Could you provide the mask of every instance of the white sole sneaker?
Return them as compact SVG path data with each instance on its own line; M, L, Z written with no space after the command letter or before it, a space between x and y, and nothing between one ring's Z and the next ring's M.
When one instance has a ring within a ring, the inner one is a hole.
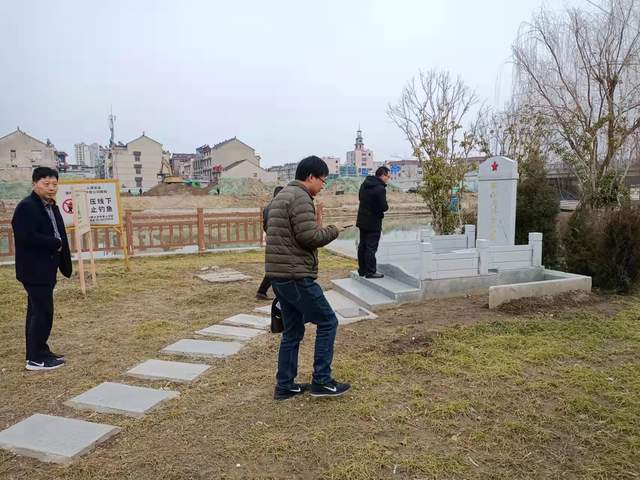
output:
M27 362L25 366L25 369L31 371L40 371L53 370L61 367L65 365L65 363L64 362L56 365L50 365L48 366L43 363L39 364L35 362Z

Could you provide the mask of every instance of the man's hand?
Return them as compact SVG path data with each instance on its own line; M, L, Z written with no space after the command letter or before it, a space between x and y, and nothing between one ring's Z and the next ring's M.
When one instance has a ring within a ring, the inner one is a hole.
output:
M349 222L344 222L338 223L335 225L339 232L341 232L345 230L354 226L353 222L351 221L352 222L347 221Z

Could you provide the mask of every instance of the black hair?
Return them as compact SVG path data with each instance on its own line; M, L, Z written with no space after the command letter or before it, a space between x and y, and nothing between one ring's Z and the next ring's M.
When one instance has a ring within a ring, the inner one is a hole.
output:
M273 197L274 197L285 187L281 186L277 186L277 188L276 186L273 193Z
M376 170L375 175L377 177L384 176L382 175L387 175L390 173L390 169L389 168L385 166L381 166Z
M296 180L303 181L307 179L310 175L317 178L326 177L329 175L329 170L327 164L320 158L316 156L309 156L300 161L297 167L295 177Z
M58 181L59 177L57 170L47 167L38 167L33 170L32 176L32 180L34 183L39 181L41 179L49 177L55 177Z

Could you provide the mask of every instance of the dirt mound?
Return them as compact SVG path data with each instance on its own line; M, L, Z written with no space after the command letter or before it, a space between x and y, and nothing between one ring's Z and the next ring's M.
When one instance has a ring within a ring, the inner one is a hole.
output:
M209 188L209 194L217 196L219 188L220 195L246 195L260 197L270 197L277 183L265 183L259 180L251 178L221 178L218 185Z
M515 315L527 315L554 312L574 307L590 305L597 303L602 300L597 294L581 291L572 291L557 295L537 297L529 297L510 301L499 306L498 310L504 313Z
M155 186L143 194L146 196L165 196L188 195L192 195L196 196L201 195L206 195L209 193L207 189L196 187L181 183L168 184L162 183Z

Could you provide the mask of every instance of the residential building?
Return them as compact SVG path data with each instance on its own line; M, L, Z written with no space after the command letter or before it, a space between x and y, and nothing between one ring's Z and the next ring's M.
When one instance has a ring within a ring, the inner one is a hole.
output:
M173 153L171 157L171 166L174 174L179 176L185 179L190 179L194 177L194 163L196 159L197 155L194 153Z
M62 172L67 170L68 164L67 159L68 155L66 152L62 151L57 151L57 149L54 153L56 157L56 167L59 172Z
M158 184L158 173L160 172L163 158L169 161L169 152L164 151L161 143L147 136L143 132L141 136L125 144L120 143L113 145L112 150L113 158L108 158L105 172L107 177L120 179L120 186L122 191L138 191L141 187L144 192Z
M92 167L96 167L99 162L99 158L101 154L101 146L97 143L93 143L88 145L83 142L74 145L76 164L81 165Z
M346 165L354 167L358 176L365 176L374 172L374 154L372 150L365 148L363 140L362 131L359 129L356 136L355 147L353 151L348 151L346 155Z
M351 165L345 164L347 165L341 165L339 175L343 177L353 177L357 175L357 170L355 165Z
M238 139L234 137L216 144L212 147L205 145L196 149L196 157L193 164L193 176L198 179L206 182L210 182L214 181L224 169L233 164L242 160L246 160L260 168L260 157L253 148Z
M248 160L241 160L225 167L222 171L220 175L221 178L252 178L266 183L269 182L277 182L278 178L277 173L268 171L263 169L254 163Z
M321 160L324 160L327 165L329 169L329 175L336 176L340 175L340 158L333 156L323 156Z
M276 173L278 181L283 182L289 182L295 179L295 173L299 162L291 162L283 165L273 166L268 168L267 171Z
M58 157L55 152L55 146L48 140L44 142L31 136L24 132L18 127L15 131L0 138L0 179L5 180L30 180L33 168L40 166L46 166L52 168L57 168Z
M402 160L391 160L386 162L386 166L390 169L391 177L390 182L394 185L405 191L410 189L417 188L420 184L422 180L422 168L419 160L413 159L406 159Z

